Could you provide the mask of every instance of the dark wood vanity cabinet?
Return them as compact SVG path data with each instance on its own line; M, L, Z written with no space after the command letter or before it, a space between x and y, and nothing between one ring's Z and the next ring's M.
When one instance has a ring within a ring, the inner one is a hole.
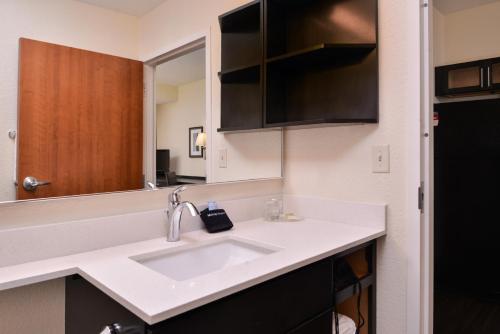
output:
M490 59L480 60L476 61L449 65L445 66L436 67L435 72L435 95L438 97L455 96L482 95L500 92L500 58L492 58Z
M354 270L362 279L362 287L365 292L364 308L370 311L364 314L367 324L361 333L375 334L375 272L374 268L375 250L375 241L337 255L317 262L197 308L154 325L148 325L79 276L68 277L66 281L66 334L87 334L100 333L100 329L106 325L117 323L130 330L127 334L204 334L208 333L227 334L277 334L282 333L305 334L332 334L332 314L334 300L338 303L339 311L352 317L358 312L352 307L357 291L354 286L345 287L342 291L337 291L334 298L334 263L339 256L352 257Z
M220 16L222 46L221 73L221 127L218 132L330 123L378 123L378 93L377 0L262 0L253 2Z

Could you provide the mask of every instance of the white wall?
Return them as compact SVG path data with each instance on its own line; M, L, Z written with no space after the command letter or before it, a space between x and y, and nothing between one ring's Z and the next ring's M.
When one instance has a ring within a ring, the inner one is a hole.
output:
M191 37L210 30L211 50L212 96L212 121L211 125L212 133L212 141L207 144L208 159L212 164L212 182L217 182L276 177L281 177L281 133L277 131L236 134L218 134L215 130L220 127L220 81L217 74L220 70L221 57L220 52L220 30L218 22L218 16L249 1L241 0L212 0L208 1L194 0L169 0L151 12L140 19L140 47L142 60L148 60L163 53L171 46L176 45L180 41L185 41ZM227 168L219 168L217 154L220 149L227 149Z
M189 128L202 126L206 132L205 117L205 80L200 80L183 85L178 86L178 96L177 101L165 104L157 105L157 145L158 149L170 149L170 171L175 171L177 175L194 176L206 176L205 166L206 160L199 158L189 158Z
M377 333L398 334L406 333L407 230L411 215L418 216L416 197L414 203L408 194L416 193L417 187L413 188L408 179L411 170L418 167L418 161L412 162L412 154L419 154L411 144L418 141L419 85L419 1L379 0L380 114L379 125L362 125L285 131L285 194L311 195L351 201L379 202L388 204L388 236L379 242L377 292ZM372 145L389 144L391 149L390 174L373 174L371 170L371 153Z
M493 2L493 3L444 15L436 9L435 14L434 26L435 46L437 56L436 63L437 66L463 62L487 58L500 57L500 13L500 2Z
M0 0L0 57L1 61L0 74L0 201L11 200L15 199L15 189L13 184L15 169L15 142L9 139L7 135L8 130L17 128L18 43L18 38L23 37L115 55L134 59L138 59L138 20L134 17L105 10L78 2L70 0Z

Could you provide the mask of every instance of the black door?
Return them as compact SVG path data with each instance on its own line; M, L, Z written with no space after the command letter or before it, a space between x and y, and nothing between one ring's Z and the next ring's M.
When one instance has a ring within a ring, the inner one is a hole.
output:
M435 267L435 285L434 332L441 334L463 334L467 333L482 334L500 333L500 294L498 257L500 253L500 219L498 214L500 205L500 99L479 101L439 104L434 107L439 114L440 123L435 129Z

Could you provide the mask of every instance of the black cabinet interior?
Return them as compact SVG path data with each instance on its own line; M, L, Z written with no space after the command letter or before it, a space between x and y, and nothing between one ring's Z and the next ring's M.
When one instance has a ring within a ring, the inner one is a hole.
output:
M222 37L221 92L221 132L242 129L258 129L266 127L278 127L324 123L374 123L378 121L378 62L377 39L377 0L262 0L262 3L257 1L221 16L220 21ZM227 28L238 17L243 25L253 21L252 32L260 35L260 39L254 36L249 43L247 33L235 33ZM246 48L251 44L256 46L253 53ZM248 44L239 48L239 42ZM257 18L258 8L261 16ZM262 57L258 60L257 53Z
M223 15L219 18L222 42L221 54L222 64L222 72L228 71L248 66L260 65L261 61L261 5L260 1L254 1L246 5Z
M281 61L268 64L266 111L266 126L280 126L324 123L377 122L378 89L377 63L377 55L374 50L368 55L359 51L365 51L369 48L347 48L323 48L324 52L311 53ZM331 57L327 50L333 50L335 57Z
M337 258L345 258L350 264L357 276L361 278L363 290L362 311L367 322L360 334L375 334L375 251L376 243L373 241L328 258L306 266L260 284L215 301L154 325L148 325L82 278L77 276L68 277L66 281L66 334L80 334L99 333L100 328L117 322L132 330L130 334L199 334L211 333L226 334L252 334L301 333L332 334L332 313L334 300L339 306L339 311L355 319L357 315L356 296L358 292L354 284L337 291L334 299L334 264Z
M258 128L262 126L262 25L262 2L254 1L246 5L223 15L219 17L221 32L221 70L219 74L221 82L221 127L218 131L232 131Z
M266 34L267 52L267 59L293 53L302 50L306 50L316 45L329 44L375 44L377 39L376 25L377 9L376 1L370 0L346 0L342 1L334 0L267 0Z
M253 66L221 74L221 129L225 131L232 131L253 129L261 126L262 122L261 66Z
M439 124L435 129L435 187L434 260L435 284L434 333L469 333L482 334L500 332L500 291L498 284L500 269L497 264L500 247L497 237L500 233L500 226L497 222L498 190L500 186L500 99L436 104L435 111L439 113Z

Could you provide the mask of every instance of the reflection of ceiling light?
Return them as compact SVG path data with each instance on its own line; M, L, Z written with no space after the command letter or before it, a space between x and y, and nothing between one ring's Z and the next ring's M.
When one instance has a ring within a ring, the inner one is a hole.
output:
M340 28L345 30L354 35L353 37L355 37L361 40L374 40L373 30L370 23L364 18L350 8L345 6L334 6L332 11L330 14L330 20L336 25Z
M202 147L206 147L206 133L201 132L201 133L198 134L197 137L195 145L198 146Z

